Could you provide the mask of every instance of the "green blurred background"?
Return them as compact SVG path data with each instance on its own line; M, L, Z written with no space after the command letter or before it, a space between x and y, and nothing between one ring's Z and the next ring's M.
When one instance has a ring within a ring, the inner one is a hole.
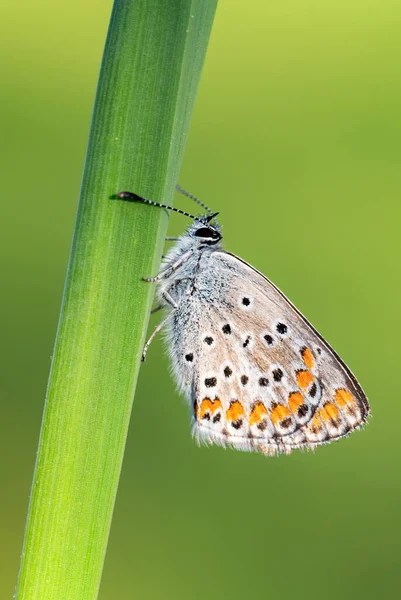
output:
M245 598L370 599L395 597L401 586L401 521L400 448L401 401L399 397L400 329L401 51L401 6L398 0L233 0L220 2L189 136L180 182L222 214L226 246L272 278L311 320L357 374L371 401L373 416L366 430L312 453L270 459L216 448L198 449L191 440L187 406L175 392L161 342L156 342L141 370L99 600L140 598L144 600ZM28 0L2 5L0 10L2 223L1 244L1 391L0 598L11 598L15 584L46 385L73 226L98 71L111 8L111 0L71 0L67 3ZM179 233L187 221L174 215L169 233ZM189 200L177 197L177 204L189 208Z

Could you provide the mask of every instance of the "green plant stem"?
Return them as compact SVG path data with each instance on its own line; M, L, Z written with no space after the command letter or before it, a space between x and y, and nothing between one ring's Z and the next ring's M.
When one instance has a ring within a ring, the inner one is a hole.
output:
M99 79L76 224L49 381L16 594L17 600L92 600L97 596L122 461L134 392L154 289L140 280L141 276L155 274L158 270L167 223L166 211L110 199L117 192L125 188L157 201L171 202L182 158L185 141L217 1L212 0L115 0ZM57 212L57 194L54 190L54 207Z

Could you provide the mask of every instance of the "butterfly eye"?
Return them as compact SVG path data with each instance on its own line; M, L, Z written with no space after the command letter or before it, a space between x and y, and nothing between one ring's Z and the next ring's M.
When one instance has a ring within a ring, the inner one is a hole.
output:
M215 230L211 228L207 227L199 227L201 228L197 229L194 235L197 237L207 238L212 239L219 239L220 237L219 233Z

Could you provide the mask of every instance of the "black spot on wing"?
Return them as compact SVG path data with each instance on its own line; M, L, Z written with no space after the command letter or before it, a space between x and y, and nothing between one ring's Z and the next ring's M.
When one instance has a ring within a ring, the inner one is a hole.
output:
M279 322L276 327L277 332L283 335L287 333L288 329L287 325L281 322Z
M274 370L273 371L273 378L276 382L280 382L282 379L284 375L282 369L278 368Z

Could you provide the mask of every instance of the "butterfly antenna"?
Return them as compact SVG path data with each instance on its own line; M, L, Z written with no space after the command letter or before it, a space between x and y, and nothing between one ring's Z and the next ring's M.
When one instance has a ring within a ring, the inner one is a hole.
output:
M180 186L177 183L176 188L176 190L185 196L191 199L199 205L201 206L209 212L209 214L212 214L212 210L206 205L193 195L185 190Z
M131 202L138 202L167 209L181 214L195 220L199 220L199 218L191 214L179 209L160 203L146 199L132 192L123 191L116 195L117 199L125 200Z

